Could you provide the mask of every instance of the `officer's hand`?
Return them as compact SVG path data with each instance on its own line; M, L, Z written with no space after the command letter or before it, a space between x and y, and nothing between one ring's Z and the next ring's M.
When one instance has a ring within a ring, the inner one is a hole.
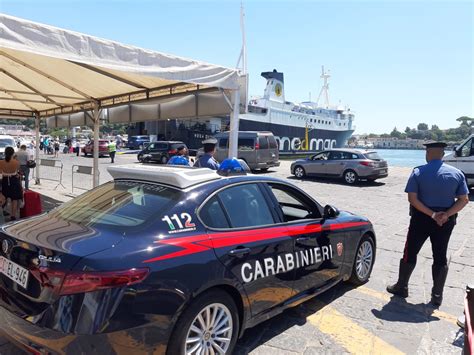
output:
M446 212L437 212L435 215L434 220L435 218L436 223L440 226L444 225L448 220L448 216Z

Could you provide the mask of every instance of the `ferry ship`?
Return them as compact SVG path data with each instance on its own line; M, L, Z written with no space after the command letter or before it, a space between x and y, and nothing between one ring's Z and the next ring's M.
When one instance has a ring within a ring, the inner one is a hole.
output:
M260 73L267 81L263 97L252 98L249 103L247 113L240 115L239 131L272 131L278 142L280 152L311 151L343 147L354 131L353 123L354 113L347 107L329 105L329 87L328 80L331 76L322 68L321 77L324 81L317 102L308 101L297 104L285 100L284 79L283 72L274 71Z

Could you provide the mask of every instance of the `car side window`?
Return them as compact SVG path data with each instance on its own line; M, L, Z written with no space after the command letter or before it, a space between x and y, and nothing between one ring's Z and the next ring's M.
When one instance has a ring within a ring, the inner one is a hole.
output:
M473 154L474 152L474 140L472 139L467 142L461 147L461 157L467 157Z
M243 184L227 188L217 194L229 217L232 228L259 226L274 224L275 222L267 203L259 187L255 184Z
M287 222L304 219L313 218L322 218L319 210L315 204L297 190L286 185L276 184L269 183L270 188L282 210L284 221Z
M274 136L268 136L269 143L269 147L273 149L278 147L277 144L276 140Z
M149 149L147 150L155 150L156 148L156 144L152 143L150 144L149 144L147 148Z
M338 151L334 152L335 151L331 152L330 151L328 158L330 160L339 160L343 159L343 155L342 152L336 152Z
M220 203L217 197L215 196L208 201L206 203L200 210L199 215L202 221L207 227L214 228L230 228L230 226Z
M328 154L330 153L326 152L322 152L322 153L317 154L311 158L313 159L311 160L327 160L328 158Z

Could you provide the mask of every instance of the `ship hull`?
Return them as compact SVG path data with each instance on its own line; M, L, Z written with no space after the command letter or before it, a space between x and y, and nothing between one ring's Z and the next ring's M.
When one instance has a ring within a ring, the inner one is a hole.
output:
M269 131L273 133L278 143L280 152L317 151L334 148L343 148L354 131L352 130L340 130L336 131L332 130L310 129L308 133L309 142L307 150L305 141L306 129L303 127L289 126L266 122L260 122L241 118L239 121L239 131Z

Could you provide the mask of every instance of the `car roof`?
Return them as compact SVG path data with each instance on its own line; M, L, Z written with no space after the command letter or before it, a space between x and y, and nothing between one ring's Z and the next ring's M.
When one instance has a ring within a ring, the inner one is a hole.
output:
M239 136L242 137L253 137L261 135L273 135L273 133L269 131L239 131ZM229 132L220 132L215 135L216 138L225 138L229 136Z
M346 152L363 154L372 153L376 153L376 151L374 150L355 149L353 149L355 148L331 148L333 149L328 149L324 150L325 152L332 151L337 151Z
M283 180L266 176L260 176L251 174L247 175L240 175L222 176L217 173L217 171L206 168L198 168L179 166L172 166L166 165L162 166L156 165L134 164L109 166L108 171L115 180L131 180L144 181L172 186L180 189L184 189L203 184L214 183L233 182L256 181L280 182L287 183Z

